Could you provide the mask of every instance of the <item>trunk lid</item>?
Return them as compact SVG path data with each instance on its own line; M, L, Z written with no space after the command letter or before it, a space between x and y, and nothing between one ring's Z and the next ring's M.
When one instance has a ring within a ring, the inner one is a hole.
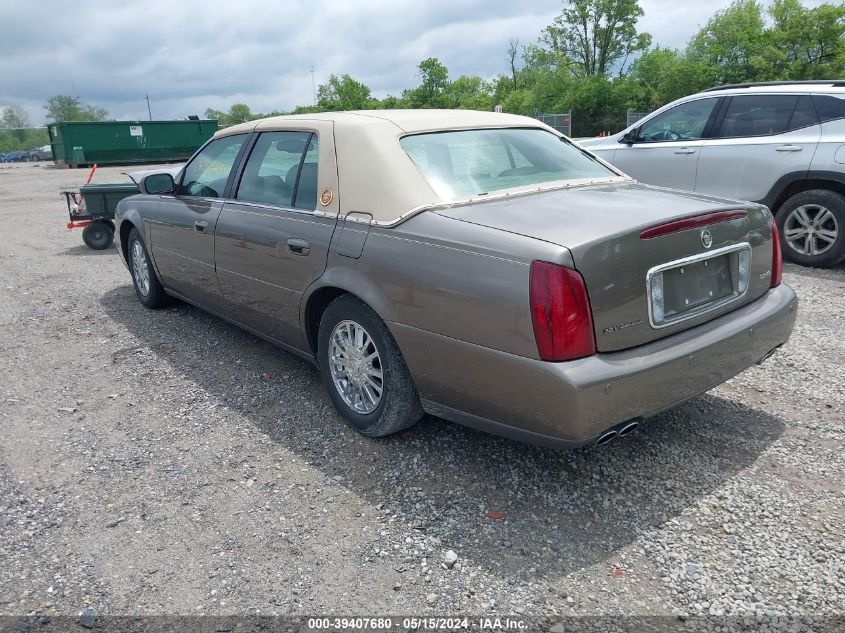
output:
M748 303L764 294L771 287L767 274L772 264L770 215L764 206L630 183L580 187L453 207L437 211L440 215L550 242L569 249L576 269L583 275L590 301L598 351L610 352L636 346L691 328ZM741 217L644 239L639 234L646 229L688 217L722 211L746 211ZM737 293L739 272L740 252L750 252L747 290ZM664 298L657 308L651 300L649 286L661 284ZM710 231L711 243L706 248L701 237L704 230Z

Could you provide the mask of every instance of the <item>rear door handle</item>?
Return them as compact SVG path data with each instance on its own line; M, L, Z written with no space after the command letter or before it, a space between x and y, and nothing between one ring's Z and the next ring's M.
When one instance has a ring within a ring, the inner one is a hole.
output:
M208 222L203 220L197 220L194 224L195 230L201 233L205 233L208 228Z
M309 241L299 238L291 238L287 240L288 250L297 255L304 256L309 255L311 246Z
M776 151L781 152L800 152L803 148L799 145L787 144L776 147Z
M695 153L695 149L687 148L680 148L674 151L674 153L680 155L693 154Z

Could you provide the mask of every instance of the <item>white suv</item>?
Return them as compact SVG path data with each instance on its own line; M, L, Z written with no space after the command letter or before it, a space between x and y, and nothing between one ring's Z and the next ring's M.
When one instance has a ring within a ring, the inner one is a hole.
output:
M773 211L781 233L784 256L802 265L828 267L845 259L845 81L816 81L812 82L777 82L720 86L670 103L614 136L582 141L582 145L641 182L765 204Z

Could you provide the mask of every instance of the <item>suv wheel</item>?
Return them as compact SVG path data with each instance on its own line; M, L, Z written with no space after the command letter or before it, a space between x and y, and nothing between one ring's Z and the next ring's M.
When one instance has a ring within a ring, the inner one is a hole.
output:
M776 219L782 238L784 258L804 266L823 267L833 266L845 258L845 196L829 190L816 189L799 193L788 199L777 211Z

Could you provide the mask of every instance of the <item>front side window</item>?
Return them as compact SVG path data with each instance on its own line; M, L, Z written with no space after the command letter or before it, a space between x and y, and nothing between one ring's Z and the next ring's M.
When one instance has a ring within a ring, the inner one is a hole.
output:
M752 137L780 134L789 129L789 124L798 103L798 95L749 95L732 97L716 137L723 138Z
M317 182L316 178L318 146L317 135L310 132L263 132L254 146L247 163L236 196L238 200L278 206L311 209L316 208L316 196Z
M186 167L178 190L179 196L221 198L234 163L247 136L242 134L216 139L207 144L203 149Z
M637 139L639 143L697 140L703 138L705 128L717 101L717 98L707 98L681 104L652 118L641 126Z
M618 175L585 152L545 130L533 128L505 128L426 133L407 136L400 140L401 146L436 193L445 201L477 196L500 190L552 182L586 178L606 178Z

